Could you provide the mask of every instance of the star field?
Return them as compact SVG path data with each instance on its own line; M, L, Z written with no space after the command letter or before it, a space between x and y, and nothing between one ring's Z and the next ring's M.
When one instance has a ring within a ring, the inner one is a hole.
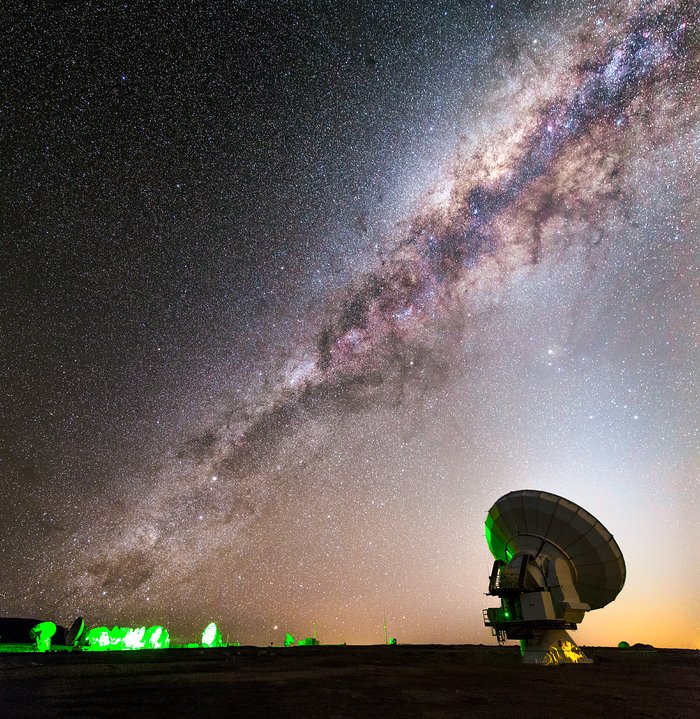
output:
M233 641L267 644L285 630L304 636L316 622L322 641L382 642L382 615L401 642L491 642L481 618L491 561L483 536L484 513L502 493L521 488L550 490L581 504L613 531L627 561L627 585L614 604L587 617L578 634L581 642L643 641L663 646L699 646L700 628L690 600L700 588L693 567L698 499L698 155L700 151L698 9L692 2L444 2L364 3L89 3L38 10L13 2L5 12L6 47L0 69L3 119L2 346L2 602L7 615L46 615L65 623L81 612L91 624L163 623L183 639L214 618Z

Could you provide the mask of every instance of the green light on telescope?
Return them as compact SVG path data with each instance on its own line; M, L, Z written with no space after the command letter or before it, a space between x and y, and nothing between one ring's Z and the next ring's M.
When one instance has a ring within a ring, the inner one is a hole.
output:
M207 647L218 647L222 646L222 641L220 633L215 622L211 622L205 629L202 635L201 642L202 646Z
M157 649L169 648L169 632L163 627L158 625L149 628L146 633L145 639L145 643L148 648Z
M146 629L144 626L134 629L130 628L126 633L123 640L125 648L135 650L144 648L144 641L143 641Z
M49 650L51 645L51 640L57 630L57 627L55 623L48 621L44 621L33 627L30 632L30 638L35 641L36 649L39 652L45 652Z
M158 625L147 628L143 626L138 628L120 627L114 627L110 630L106 627L97 627L89 630L86 635L84 650L91 651L112 651L150 649L161 649L169 647L169 633L164 627Z

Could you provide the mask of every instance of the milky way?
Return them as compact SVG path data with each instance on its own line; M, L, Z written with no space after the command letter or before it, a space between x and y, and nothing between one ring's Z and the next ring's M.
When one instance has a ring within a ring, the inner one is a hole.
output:
M524 243L531 261L536 263L541 253L539 226L555 215L564 215L566 210L537 185L560 162L565 163L567 148L587 140L597 143L616 142L614 130L631 121L634 111L630 103L666 73L682 72L685 50L683 39L688 24L674 12L640 16L622 40L611 45L601 60L594 60L574 70L577 85L572 96L539 109L536 127L524 137L501 168L462 167L444 218L418 217L401 254L380 271L367 277L347 302L335 322L319 334L315 369L322 373L322 381L333 381L336 375L351 374L375 362L384 342L410 335L419 326L429 323L433 312L440 311L471 271L478 271L481 255L502 252L519 241L509 233L499 232L498 219L522 203L526 193L531 192L530 202L541 205L532 213L532 226ZM605 192L614 199L616 166L609 168ZM590 193L570 200L589 206L602 199ZM473 181L484 174L496 175L487 182Z
M220 617L248 641L268 641L278 621L295 627L319 619L333 638L368 641L363 622L387 604L396 624L413 640L476 640L482 576L479 515L499 494L478 468L499 474L499 462L523 468L521 480L565 494L579 472L599 473L597 466L560 466L560 480L528 475L529 446L554 447L558 442L507 418L527 406L527 385L538 372L526 343L540 344L547 365L562 371L569 360L580 368L598 351L596 333L605 334L605 304L612 305L629 256L641 267L650 243L634 235L660 236L640 219L655 200L647 194L655 170L649 163L667 152L679 163L678 138L692 137L698 126L698 13L692 3L632 3L599 11L551 34L546 55L534 65L500 63L508 71L482 89L485 123L473 142L453 142L440 177L424 184L423 198L392 230L375 237L381 254L305 313L303 330L282 342L270 337L253 383L211 404L208 419L187 422L163 457L128 484L122 501L87 496L80 531L63 540L70 567L49 569L71 577L46 595L46 578L26 592L43 606L63 612L91 612L104 621L146 617L149 611L183 631L193 631L201 618ZM585 407L587 378L573 400L565 398L578 381L572 378L553 399L594 420ZM506 432L498 439L499 461L484 460L500 424L519 427L528 440ZM589 487L603 507L614 480ZM677 231L692 237L692 220L675 214ZM678 183L693 197L688 178L688 171L677 169ZM532 339L548 321L565 330L542 330L542 343ZM465 576L455 584L445 580L454 567ZM549 336L572 337L569 348ZM626 380L611 380L613 397ZM570 439L570 453L579 456L576 441ZM615 518L601 519L615 532ZM462 485L460 461L470 488ZM688 478L677 480L690 493Z

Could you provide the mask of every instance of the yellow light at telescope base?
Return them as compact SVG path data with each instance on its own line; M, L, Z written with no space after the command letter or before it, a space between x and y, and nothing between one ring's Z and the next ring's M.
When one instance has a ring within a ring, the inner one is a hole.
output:
M538 638L520 641L520 646L523 663L532 664L540 664L546 666L554 666L573 663L592 663L592 659L588 658L566 632L561 630L547 630Z

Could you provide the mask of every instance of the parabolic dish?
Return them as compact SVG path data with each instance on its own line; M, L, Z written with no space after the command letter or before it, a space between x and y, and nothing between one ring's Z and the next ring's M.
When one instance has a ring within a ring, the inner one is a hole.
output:
M489 548L494 558L508 563L515 555L529 554L539 559L564 555L571 563L574 583L581 601L589 604L592 609L601 608L614 600L624 586L626 571L623 555L612 535L596 518L575 503L549 492L532 490L519 490L504 495L490 508L486 522L486 537Z

